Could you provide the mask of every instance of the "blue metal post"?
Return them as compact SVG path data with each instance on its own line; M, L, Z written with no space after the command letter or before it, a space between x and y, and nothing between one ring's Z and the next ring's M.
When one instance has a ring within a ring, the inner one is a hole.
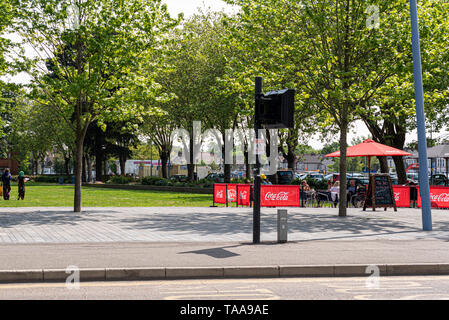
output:
M423 84L422 79L421 56L420 50L419 29L417 7L417 0L410 0L411 23L414 72L415 95L417 120L418 136L419 169L419 183L422 206L422 213L423 231L432 231L432 219L431 210L430 191L428 175L427 146L424 107Z

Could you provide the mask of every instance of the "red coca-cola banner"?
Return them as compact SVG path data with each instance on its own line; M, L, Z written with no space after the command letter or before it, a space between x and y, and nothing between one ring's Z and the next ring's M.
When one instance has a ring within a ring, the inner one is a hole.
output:
M300 207L300 187L296 185L261 185L261 207Z
M226 191L227 187L226 184L214 184L214 203L222 204L226 204Z
M432 186L430 187L431 207L434 208L449 208L449 187L436 186ZM418 204L417 202L418 207L421 207L421 199L419 187L417 189L418 197Z
M238 186L237 184L238 196L238 200L237 205L248 206L250 206L251 202L251 196L250 198L251 192L251 185L245 185L239 184Z
M393 185L393 192L395 199L397 208L398 207L405 207L409 208L410 206L410 188L409 186L405 186Z
M228 199L228 203L238 202L237 201L237 185L235 184L227 184Z
M250 206L250 199L251 185L235 184L214 184L214 203L219 204L233 203L237 203L237 205ZM227 192L227 200L226 197L226 190Z

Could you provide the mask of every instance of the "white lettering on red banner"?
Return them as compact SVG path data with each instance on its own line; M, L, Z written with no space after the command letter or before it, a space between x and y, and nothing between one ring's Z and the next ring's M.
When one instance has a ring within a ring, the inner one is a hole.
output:
M434 208L449 208L449 187L431 186L430 187L430 193L431 207ZM418 195L418 207L421 207L421 199L419 187L418 187L417 191Z
M288 198L289 193L287 192L283 192L275 193L267 192L265 196L265 200L271 200L284 201L288 201L289 197Z

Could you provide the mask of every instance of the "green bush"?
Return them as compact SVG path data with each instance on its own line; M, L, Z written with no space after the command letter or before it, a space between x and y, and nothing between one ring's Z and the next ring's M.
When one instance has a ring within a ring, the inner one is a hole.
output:
M128 183L133 182L136 180L132 177L126 176L113 176L109 179L108 183L115 184L130 184Z
M162 179L162 178L154 183L156 184L154 185L159 186L167 186L169 185L169 181L166 179Z
M203 188L213 188L214 184L212 181L207 181L203 184Z
M146 177L142 178L142 182L140 182L144 185L156 185L156 181L157 182L165 179L162 178L153 176L154 177Z
M64 183L68 184L72 183L72 177L70 176L64 176L46 175L38 175L33 178L34 182L45 183L59 183L59 179L62 178L64 179Z

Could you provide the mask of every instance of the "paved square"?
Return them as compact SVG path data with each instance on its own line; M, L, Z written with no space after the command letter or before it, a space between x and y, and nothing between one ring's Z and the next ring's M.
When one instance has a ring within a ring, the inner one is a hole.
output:
M73 213L71 208L0 208L0 243L6 244L19 243L66 243L143 242L212 241L241 242L252 241L252 209L244 208L154 208L85 208L83 213ZM389 209L386 213L382 210L364 212L360 209L348 209L348 218L338 218L338 209L328 208L289 208L289 241L328 240L373 240L377 239L394 240L413 240L420 239L449 240L449 210L433 210L434 232L423 232L421 224L421 211L417 209L400 209L396 213ZM277 237L277 211L273 208L264 208L262 212L261 229L261 241L275 241Z

